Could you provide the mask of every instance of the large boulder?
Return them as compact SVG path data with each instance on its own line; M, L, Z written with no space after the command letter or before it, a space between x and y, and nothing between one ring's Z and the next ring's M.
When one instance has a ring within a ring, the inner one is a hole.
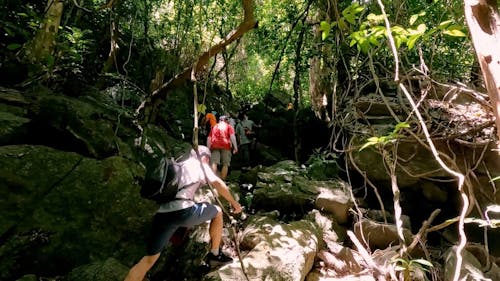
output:
M26 107L29 103L19 91L0 87L0 145L4 145L16 143L16 141L24 136L28 135L28 131L27 124L31 121L27 116L27 112Z
M367 243L368 248L372 250L379 249L385 249L393 245L399 244L399 236L396 225L391 224L379 223L374 221L368 220L363 220L358 222L354 226L354 232L358 240ZM402 231L405 242L407 244L411 243L413 239L413 235L410 230L403 228Z
M252 201L253 208L268 211L277 210L281 213L289 216L288 219L299 218L314 208L330 213L335 217L338 223L344 223L348 222L349 216L349 211L353 204L352 200L349 194L349 185L345 182L339 179L325 180L312 180L306 176L306 171L298 166L292 161L282 161L270 167L264 168L258 171L258 180Z
M96 262L89 264L80 266L74 269L66 276L65 280L68 281L122 281L128 273L128 268L115 259L111 258L101 261Z
M78 99L50 93L40 95L33 103L31 116L32 120L32 131L37 137L38 143L45 144L64 150L79 152L81 154L100 159L114 155L132 155L134 140L140 132L134 126L129 112L114 104L108 103L90 96L85 96Z
M485 247L477 244L467 244L460 253L462 260L459 276L459 280L474 281L500 280L500 267L495 262L496 258L490 255ZM452 280L455 274L457 258L457 246L450 247L445 255L444 272L444 280Z
M248 251L244 253L241 262L236 261L208 274L203 280L246 280L245 273L250 281L271 280L304 280L310 270L313 266L314 260L321 243L321 236L317 226L312 222L305 220L291 222L290 224L281 223L269 217L254 217L242 232L242 249L247 249ZM242 269L242 263L244 266L244 272Z
M329 213L333 215L338 223L343 224L348 222L349 218L349 211L354 205L353 201L348 192L349 187L347 183L341 180L333 180L331 181L312 181L311 184L313 186L318 190L318 195L315 201L315 208Z
M112 157L101 160L87 158L72 152L65 152L42 146L0 146L0 211L3 217L3 222L0 227L0 234L4 240L0 249L0 256L9 257L1 266L1 279L8 279L28 273L63 274L76 266L111 257L126 260L142 253L142 245L138 245L137 241L142 241L147 230L149 217L155 209L155 205L140 198L136 179L143 175L144 170L132 161L119 157Z

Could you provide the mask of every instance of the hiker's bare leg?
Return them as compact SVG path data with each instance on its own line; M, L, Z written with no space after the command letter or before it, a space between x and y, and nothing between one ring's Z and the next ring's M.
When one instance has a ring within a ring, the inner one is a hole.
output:
M209 232L211 239L211 250L219 249L221 243L223 226L223 216L222 211L217 205L218 212L216 216L212 219L210 223Z
M227 165L223 165L221 169L221 171L220 178L224 180L225 180L226 177L228 173L228 167Z
M217 164L215 163L212 164L212 169L215 174L217 174Z
M130 269L128 274L124 280L125 281L142 281L147 273L158 259L160 255L160 253L158 253L158 254L150 256L145 256L135 265Z

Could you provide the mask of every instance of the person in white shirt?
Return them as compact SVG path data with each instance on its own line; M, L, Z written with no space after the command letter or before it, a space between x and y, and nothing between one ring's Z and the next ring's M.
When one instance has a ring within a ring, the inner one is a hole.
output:
M207 262L213 266L231 262L233 259L225 255L220 249L223 227L223 215L221 207L205 202L198 203L193 201L195 193L198 188L207 184L207 180L217 191L219 195L226 199L230 204L234 213L238 215L242 210L241 206L233 197L224 181L215 175L209 164L210 163L211 151L205 146L198 146L198 154L201 156L198 158L196 151L192 149L188 160L182 162L176 175L176 180L179 185L179 189L174 200L161 205L153 218L151 234L147 244L147 253L142 259L129 270L128 274L124 280L127 281L142 281L147 273L159 258L163 249L178 228L183 227L192 227L203 223L210 220L209 232L211 240L211 249L207 256Z

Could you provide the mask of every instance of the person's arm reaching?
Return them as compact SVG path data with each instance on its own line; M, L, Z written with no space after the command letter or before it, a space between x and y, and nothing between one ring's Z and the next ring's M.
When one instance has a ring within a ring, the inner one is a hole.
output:
M212 186L217 190L218 194L228 201L231 205L232 209L235 214L242 212L242 208L240 204L236 201L230 192L229 189L222 179L218 178L211 182Z
M235 134L231 134L230 137L231 142L233 150L233 152L234 154L238 152L237 142Z

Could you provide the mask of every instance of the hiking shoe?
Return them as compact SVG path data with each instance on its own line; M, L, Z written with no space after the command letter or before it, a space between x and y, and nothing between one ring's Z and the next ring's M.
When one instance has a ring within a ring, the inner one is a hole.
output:
M219 255L215 256L213 253L209 252L206 257L206 261L211 267L218 266L233 262L233 260L232 258L227 256L221 251L219 251Z

